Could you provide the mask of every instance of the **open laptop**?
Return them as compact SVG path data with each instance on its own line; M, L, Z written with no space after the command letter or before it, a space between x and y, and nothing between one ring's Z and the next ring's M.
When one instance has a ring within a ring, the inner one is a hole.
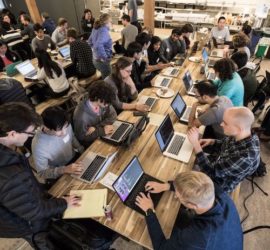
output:
M172 80L173 79L169 77L165 77L163 76L159 75L155 78L153 87L161 88L162 87L169 87L170 83L171 85Z
M179 93L177 93L173 101L172 100L171 106L178 118L179 118L180 122L188 123L190 113L192 109L192 106L187 106L185 102Z
M210 56L212 57L223 58L223 49L213 49L211 52Z
M70 46L67 46L59 48L59 54L65 59L69 59L70 57Z
M180 71L179 68L169 67L165 69L162 71L162 73L163 75L171 77L177 77Z
M73 177L81 180L88 183L92 183L97 180L101 178L104 174L111 163L115 157L117 153L117 152L107 156L107 157L97 154L93 152L89 152L86 157L82 160L82 164L84 169L80 175L72 175Z
M159 98L155 97L152 97L143 95L143 96L140 97L138 102L144 104L148 105L150 108L151 110Z
M114 130L115 131L111 134L103 136L102 139L104 139L106 141L110 142L114 144L118 144L122 142L126 137L132 129L133 128L133 124L124 121L116 120L113 124Z
M136 196L141 192L145 193L145 186L148 181L153 181L162 183L162 182L153 177L148 175L144 172L140 163L137 157L135 155L124 170L112 185L117 194L121 200L125 205L138 212L144 215L146 214L135 204ZM160 200L163 193L154 194L151 193L151 197L153 201L155 208Z
M208 64L205 64L204 69L205 73L205 77L209 80L215 80L216 77L214 72L211 72L208 67Z
M22 62L21 60L16 62L15 62L6 66L5 69L4 69L7 75L8 76L12 77L13 76L17 74L18 74L18 72L16 68L16 65L20 64Z
M209 67L213 67L215 63L217 60L215 59L209 59L208 53L206 49L207 48L203 48L202 53L202 57L204 64L208 64Z
M188 69L184 74L183 78L182 78L186 91L188 95L194 96L196 95L194 91L194 83L193 81L190 73Z
M26 78L31 79L37 79L37 71L30 61L31 60L27 60L23 62L19 64L18 64L15 66L18 71Z
M166 116L162 123L158 129L155 134L156 139L163 154L164 155L171 158L187 163L189 162L193 149L192 145L185 134L177 132L174 131L173 125L169 115L166 115Z

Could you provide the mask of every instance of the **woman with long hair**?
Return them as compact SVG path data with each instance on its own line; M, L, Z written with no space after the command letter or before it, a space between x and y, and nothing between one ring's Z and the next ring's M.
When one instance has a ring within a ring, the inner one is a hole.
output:
M92 14L92 11L90 9L86 9L85 8L84 13L81 20L81 26L84 33L84 35L83 33L84 38L88 39L92 31L94 25L95 19Z
M111 16L108 14L103 14L95 21L94 26L92 32L88 40L88 42L92 49L93 53L93 62L96 68L96 69L100 71L103 79L105 79L111 72L111 67L110 63L112 56L112 40L109 33L111 24L112 23Z

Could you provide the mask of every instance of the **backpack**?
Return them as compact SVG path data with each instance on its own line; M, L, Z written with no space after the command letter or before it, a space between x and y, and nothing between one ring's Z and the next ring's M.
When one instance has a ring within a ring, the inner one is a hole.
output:
M260 162L258 167L255 171L251 176L252 178L257 177L262 177L266 175L267 174L266 165L262 160L260 157Z

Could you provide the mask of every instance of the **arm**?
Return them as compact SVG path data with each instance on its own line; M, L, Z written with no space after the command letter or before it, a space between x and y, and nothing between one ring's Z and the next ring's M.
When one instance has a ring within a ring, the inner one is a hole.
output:
M189 118L188 125L189 128L193 127L197 127L197 128L201 126L201 124L200 120L196 118L196 110L199 105L200 105L199 102L195 102L192 106L192 110L191 110Z
M169 63L169 62L166 57L166 53L167 47L165 42L163 41L162 40L161 46L159 51L160 55L160 59L161 58L163 62L168 63Z
M35 53L35 52L37 48L37 44L36 39L38 38L34 38L31 43L31 46L34 53Z
M106 109L103 115L102 116L102 120L100 124L99 123L99 128L100 126L104 127L102 126L113 124L117 117L117 114L115 110L112 105L109 105ZM104 132L104 129L103 130Z
M186 52L186 44L184 39L183 38L179 40L180 45L179 52L181 54L185 54Z
M125 46L125 38L123 30L121 32L122 42L123 43L121 43L124 48Z
M230 41L230 32L228 26L227 29L227 33L226 31L225 41Z
M44 68L40 68L42 69L38 68L37 77L38 80L42 80L46 79L46 76Z
M54 41L50 38L51 48L53 50L55 50L56 49L56 45Z
M106 41L107 38L108 40L108 35L106 31L104 30L102 30L99 34L97 38L97 39L93 45L93 48L96 52L98 59L107 60L107 55L105 51L104 44Z

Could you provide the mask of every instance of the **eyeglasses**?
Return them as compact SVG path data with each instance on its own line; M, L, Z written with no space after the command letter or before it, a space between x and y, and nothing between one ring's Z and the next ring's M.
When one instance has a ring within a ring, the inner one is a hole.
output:
M16 132L18 133L22 133L26 134L30 136L35 136L35 135L37 132L37 130L35 130L31 132L24 131L20 132Z

